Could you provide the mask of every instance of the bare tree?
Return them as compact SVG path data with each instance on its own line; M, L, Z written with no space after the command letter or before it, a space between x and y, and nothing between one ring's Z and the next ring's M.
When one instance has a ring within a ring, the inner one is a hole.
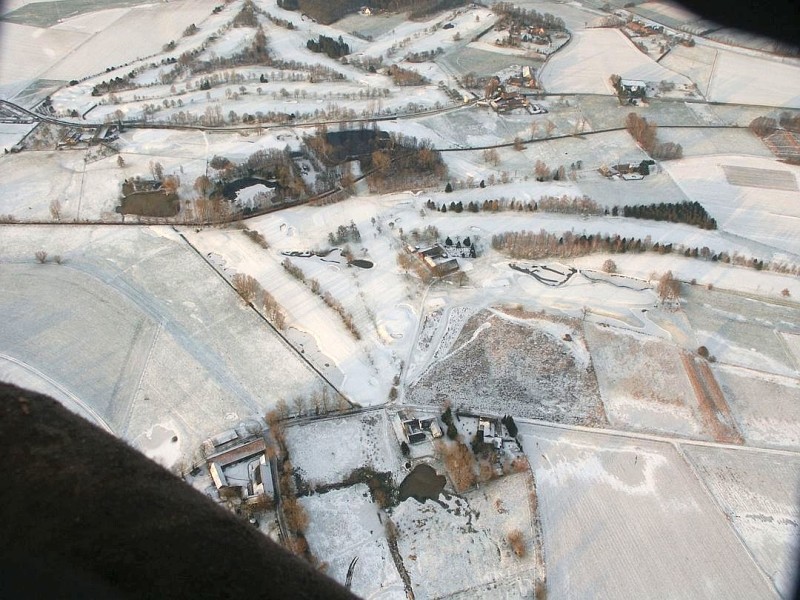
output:
M657 290L659 297L662 301L674 300L678 300L680 296L680 280L675 279L671 271L668 271L660 277Z
M48 254L45 250L39 250L35 252L35 257L37 261L41 264L43 264L46 262Z
M55 197L50 203L49 208L52 219L59 220L61 219L61 210L62 210L60 201Z
M617 273L617 267L615 263L612 259L607 259L602 266L602 270L607 273Z
M232 283L246 304L252 302L256 293L260 287L256 279L249 275L237 273L232 277Z

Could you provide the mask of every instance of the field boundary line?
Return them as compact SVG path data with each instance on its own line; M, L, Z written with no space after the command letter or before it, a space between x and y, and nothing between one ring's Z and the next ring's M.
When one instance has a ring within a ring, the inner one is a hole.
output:
M697 467L691 459L680 446L677 442L674 446L675 451L683 461L699 484L702 489L709 498L713 506L720 512L748 557L776 595L776 599L783 597L778 590L774 581L761 566L751 551L748 545L733 522L732 517L717 498L697 469Z
M356 404L352 401L317 368L305 355L292 345L290 341L260 312L252 302L248 302L247 305L276 335L290 350L300 358L303 363L337 394L343 398L351 407L355 408ZM214 272L219 278L223 280L228 287L236 294L237 298L241 297L234 286L216 267L202 252L190 242L186 236L174 226L171 227L179 236Z

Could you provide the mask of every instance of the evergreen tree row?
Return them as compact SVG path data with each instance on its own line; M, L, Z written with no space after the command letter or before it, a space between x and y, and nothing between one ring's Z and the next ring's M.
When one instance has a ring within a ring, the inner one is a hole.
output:
M624 217L689 224L704 229L712 230L717 229L717 224L700 203L687 201L679 203L664 203L645 205L624 206L622 212ZM617 207L613 208L612 215L617 216L619 212Z

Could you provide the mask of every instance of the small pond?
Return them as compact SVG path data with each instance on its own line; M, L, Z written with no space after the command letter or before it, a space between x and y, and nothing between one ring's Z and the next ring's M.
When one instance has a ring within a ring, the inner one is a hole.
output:
M228 200L235 200L238 192L243 189L257 185L263 185L270 189L274 189L279 187L277 182L254 177L244 177L224 184L222 192L224 198Z
M371 261L360 259L354 259L348 264L364 269L370 269L375 265Z
M443 490L447 479L444 476L437 474L433 468L426 464L418 464L401 483L399 489L399 500L402 501L412 497L423 504L426 499L436 500Z

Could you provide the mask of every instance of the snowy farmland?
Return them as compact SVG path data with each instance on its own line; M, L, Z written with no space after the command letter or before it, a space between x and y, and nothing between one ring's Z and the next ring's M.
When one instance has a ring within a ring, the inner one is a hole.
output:
M0 353L14 358L30 373L58 383L59 388L112 432L139 447L148 446L147 433L159 423L178 437L180 452L172 458L192 455L201 441L228 423L231 427L247 419L260 418L282 396L321 390L321 382L241 301L171 229L73 227L61 230L6 227L0 245L3 264L0 298L7 321L0 334ZM32 254L45 247L52 260L39 265ZM263 396L262 389L273 389L275 396ZM270 369L262 368L264 357L269 357ZM52 262L57 253L64 264Z
M619 598L656 597L671 598L737 596L752 598L775 598L773 586L751 558L747 550L674 447L669 444L547 427L521 426L522 440L535 474L544 539L549 595L560 597L598 596Z
M785 598L791 597L797 582L797 561L800 550L800 515L797 500L800 489L800 460L796 454L744 451L696 446L688 446L684 451L717 504L727 517L761 569L772 582L780 595Z
M501 598L511 594L530 595L533 591L536 574L534 569L536 548L533 543L534 530L529 497L532 490L529 474L519 473L490 483L462 497L447 496L439 502L420 503L413 499L406 500L391 511L391 518L398 530L398 546L416 598L436 598L460 593L488 598ZM529 554L524 558L516 557L506 538L514 529L521 532Z
M362 467L367 467L379 472L391 472L398 485L401 472L399 442L395 437L386 411L378 410L346 418L321 421L301 426L288 427L287 432L287 445L293 465L302 479L312 485L341 483L354 471ZM313 444L308 443L309 439L313 440Z
M551 92L564 93L572 93L615 94L608 78L613 74L618 74L624 79L641 80L651 82L669 81L682 86L690 82L687 78L661 66L639 50L620 31L612 29L591 29L575 33L572 41L550 59L542 72L541 78L546 89Z
M779 161L749 125L763 115L791 128L800 94L797 61L696 36L692 48L660 35L643 53L620 29L603 27L600 3L522 1L521 6L563 19L571 39L550 56L497 45L499 16L486 6L456 7L413 20L403 13L352 14L328 26L268 0L141 2L129 0L59 0L59 5L12 0L11 17L0 25L0 96L29 109L57 117L34 127L31 116L6 103L0 109L0 205L0 378L46 393L178 473L199 462L211 436L262 432L266 414L284 417L286 462L278 462L281 501L261 529L285 528L287 497L295 495L309 522L303 533L315 565L364 598L647 598L788 597L800 538L796 505L800 468L800 167ZM630 112L658 125L657 142L680 145L683 158L652 162L643 180L607 177L605 166L639 164L653 157L625 129ZM540 87L523 90L536 109L495 110L484 101L486 81L520 75L526 65ZM698 202L718 224L718 230L670 220L624 218L622 206ZM176 217L122 216L118 205L130 189L150 195L175 190ZM398 499L400 481L422 463L443 474L444 490L435 500ZM628 8L685 33L713 27L669 2L655 1ZM647 103L623 105L609 84L613 73L650 82ZM384 177L407 158L393 153L399 140L419 165L436 165L427 179ZM553 233L534 253L503 244L509 232ZM350 45L345 57L313 52L306 42L323 35ZM446 277L429 260L437 242L456 271ZM679 297L662 302L659 280L669 270ZM452 489L466 468L480 480L458 494ZM459 440L431 443L432 420ZM452 405L456 433L439 417ZM638 239L657 251L631 251ZM496 455L485 435L506 446ZM194 483L214 496L209 478Z

